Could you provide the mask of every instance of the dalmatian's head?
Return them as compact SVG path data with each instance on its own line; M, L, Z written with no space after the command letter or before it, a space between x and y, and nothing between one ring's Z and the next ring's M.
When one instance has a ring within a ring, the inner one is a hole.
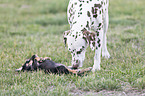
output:
M85 59L85 54L87 46L88 45L90 46L93 51L95 48L95 42L96 36L94 32L85 30L79 30L81 31L73 30L67 30L69 31L65 31L63 36L64 38L64 42L66 46L66 42L68 46L68 50L71 52L72 58L72 67L75 68L82 67L84 59Z

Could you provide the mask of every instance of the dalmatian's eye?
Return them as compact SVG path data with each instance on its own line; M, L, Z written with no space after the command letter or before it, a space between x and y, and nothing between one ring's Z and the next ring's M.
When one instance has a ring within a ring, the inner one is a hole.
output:
M81 48L78 52L77 50L77 54L81 54L81 52L82 52L84 48Z

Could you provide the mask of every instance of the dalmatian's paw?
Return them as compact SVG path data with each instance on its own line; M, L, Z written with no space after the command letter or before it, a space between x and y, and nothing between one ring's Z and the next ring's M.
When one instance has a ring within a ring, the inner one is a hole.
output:
M95 72L101 70L100 65L95 66L97 65L93 65L92 72Z
M93 67L92 72L95 72L101 70L101 68L94 68Z
M108 51L102 51L102 57L105 57L106 59L110 58L110 55Z

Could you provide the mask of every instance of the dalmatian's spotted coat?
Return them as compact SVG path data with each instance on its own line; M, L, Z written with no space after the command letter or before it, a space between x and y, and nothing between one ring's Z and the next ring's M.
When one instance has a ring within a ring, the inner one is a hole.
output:
M87 46L88 45L90 46L93 51L95 49L94 63L93 67L93 71L98 70L100 70L100 64L101 48L102 50L102 56L108 58L110 57L110 55L107 49L106 40L106 35L108 27L108 8L109 0L70 0L69 3L67 13L68 17L68 21L70 25L70 30L64 32L64 42L68 44L68 50L71 52L72 56L72 67L75 68L82 67L84 59L85 59L85 54Z

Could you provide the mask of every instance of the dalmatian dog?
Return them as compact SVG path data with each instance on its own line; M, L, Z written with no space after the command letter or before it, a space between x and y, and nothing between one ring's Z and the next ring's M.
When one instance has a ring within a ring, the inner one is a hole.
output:
M70 25L70 30L64 32L63 36L64 38L64 43L68 45L68 49L71 53L72 57L72 68L75 68L82 67L84 59L85 59L85 54L87 46L88 44L92 50L95 50L94 63L92 71L100 70L100 64L101 50L102 52L102 57L109 58L110 56L110 55L107 49L107 44L106 35L108 28L108 24L109 20L108 15L108 10L109 0L70 0L69 3L67 11L68 19L68 21Z

